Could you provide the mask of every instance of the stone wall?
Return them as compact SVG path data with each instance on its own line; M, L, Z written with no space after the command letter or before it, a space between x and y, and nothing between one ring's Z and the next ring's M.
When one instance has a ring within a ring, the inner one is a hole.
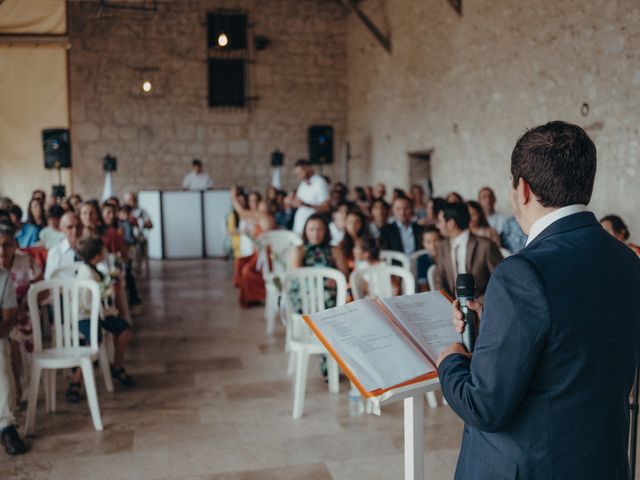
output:
M335 2L320 0L172 0L159 2L158 11L150 21L135 12L106 12L99 18L99 3L71 1L69 9L71 108L71 123L74 154L74 188L82 194L96 196L102 192L101 158L108 152L118 157L118 170L114 177L114 188L117 194L129 189L178 188L193 158L201 158L219 188L238 183L263 190L270 182L270 153L277 148L285 153L285 165L290 165L298 158L307 157L307 127L313 124L332 124L335 129L335 166L325 168L323 172L337 179L340 173L340 146L345 136L346 118L346 12ZM252 33L265 35L272 41L265 51L251 51L253 62L249 67L251 94L259 97L252 107L242 111L221 111L207 107L206 13L219 8L235 8L247 11ZM136 68L142 66L157 68L150 73L154 86L153 95L146 96L141 93L142 74ZM289 169L285 169L284 185L289 188L296 183Z
M634 0L555 1L474 0L464 2L464 16L460 18L445 0L366 0L360 3L382 29L390 32L393 46L389 55L353 15L349 16L348 55L348 138L353 149L349 175L359 183L381 181L405 188L409 183L407 152L432 149L432 176L436 195L455 190L474 198L480 185L490 185L496 190L501 210L509 211L509 158L516 140L527 128L558 118L584 126L597 144L599 161L596 185L591 207L599 215L616 212L625 218L636 241L640 243L640 146L638 132L640 121L640 5ZM590 108L586 117L581 114L581 105L586 102Z

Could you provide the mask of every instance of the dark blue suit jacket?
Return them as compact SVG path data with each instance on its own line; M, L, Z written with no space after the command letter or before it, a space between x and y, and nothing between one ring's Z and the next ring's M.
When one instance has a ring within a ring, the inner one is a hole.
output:
M556 479L561 480L627 480L628 401L640 348L640 260L634 252L604 231L590 212L569 215L553 223L518 254L504 260L493 273L486 292L485 305L473 360L458 354L449 356L440 364L439 373L443 393L450 406L466 422L455 478L462 480Z

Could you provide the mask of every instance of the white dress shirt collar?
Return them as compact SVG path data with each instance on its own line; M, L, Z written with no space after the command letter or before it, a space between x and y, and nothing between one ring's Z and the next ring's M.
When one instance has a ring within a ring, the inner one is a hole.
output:
M453 239L451 241L452 248L458 245L466 245L468 242L469 238L469 234L470 234L468 229L467 229L463 231L463 232Z
M525 246L527 246L550 225L561 219L574 214L587 211L586 205L582 204L575 204L560 208L551 212L537 220L532 226Z

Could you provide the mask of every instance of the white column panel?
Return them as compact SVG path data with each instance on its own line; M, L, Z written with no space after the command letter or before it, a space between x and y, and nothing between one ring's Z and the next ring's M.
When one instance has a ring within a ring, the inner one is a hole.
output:
M232 207L229 190L211 190L204 193L204 219L206 256L211 257L220 257L225 255L226 223L227 215L232 211Z
M202 198L202 192L179 191L174 192L162 192L162 203L164 240L164 250L165 258L199 258L203 256Z

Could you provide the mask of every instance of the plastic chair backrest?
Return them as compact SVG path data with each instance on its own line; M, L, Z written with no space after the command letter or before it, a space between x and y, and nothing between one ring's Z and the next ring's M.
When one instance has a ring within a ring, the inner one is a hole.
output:
M294 282L297 282L298 288L297 294L300 298L303 314L317 313L326 309L325 300L325 290L326 286L325 281L330 280L334 282L336 289L336 306L340 306L346 304L347 288L347 284L346 279L343 273L336 269L324 267L302 267L294 270L287 274L284 281L283 290L287 298L287 307L291 310L290 301L291 296L290 292Z
M380 250L380 260L387 264L387 265L394 266L394 262L398 262L402 267L411 272L411 263L409 257L404 253L391 250Z
M48 292L51 299L51 304L53 311L53 320L54 344L57 349L74 348L80 346L80 334L78 326L80 320L79 316L80 304L80 295L83 290L88 290L91 296L90 323L90 329L89 346L98 349L98 321L100 309L100 289L98 283L93 280L81 280L70 278L61 278L37 282L30 287L28 294L28 302L33 334L34 353L42 352L42 337L40 311L38 303L38 295L42 292Z
M410 258L411 271L417 279L418 274L417 269L417 267L418 259L424 255L430 254L429 253L429 251L425 249L420 249L410 255L409 260Z
M288 253L291 248L297 246L302 245L302 240L299 235L291 231L285 230L272 230L266 232L259 236L257 240L260 249L260 253L265 259L268 251L271 262L263 262L263 273L271 273L284 276L287 273L289 264Z
M65 278L75 278L77 275L80 268L85 263L78 261L70 265L60 267L53 271L51 277L52 279Z
M430 290L435 290L435 274L436 266L435 264L430 266L427 272L427 276L428 284Z
M360 299L365 297L362 289L364 282L367 282L367 297L379 297L392 296L393 292L392 277L399 277L402 281L401 295L415 293L415 279L413 275L410 271L398 266L391 266L383 264L365 268L353 272L350 277L350 285L355 299Z

